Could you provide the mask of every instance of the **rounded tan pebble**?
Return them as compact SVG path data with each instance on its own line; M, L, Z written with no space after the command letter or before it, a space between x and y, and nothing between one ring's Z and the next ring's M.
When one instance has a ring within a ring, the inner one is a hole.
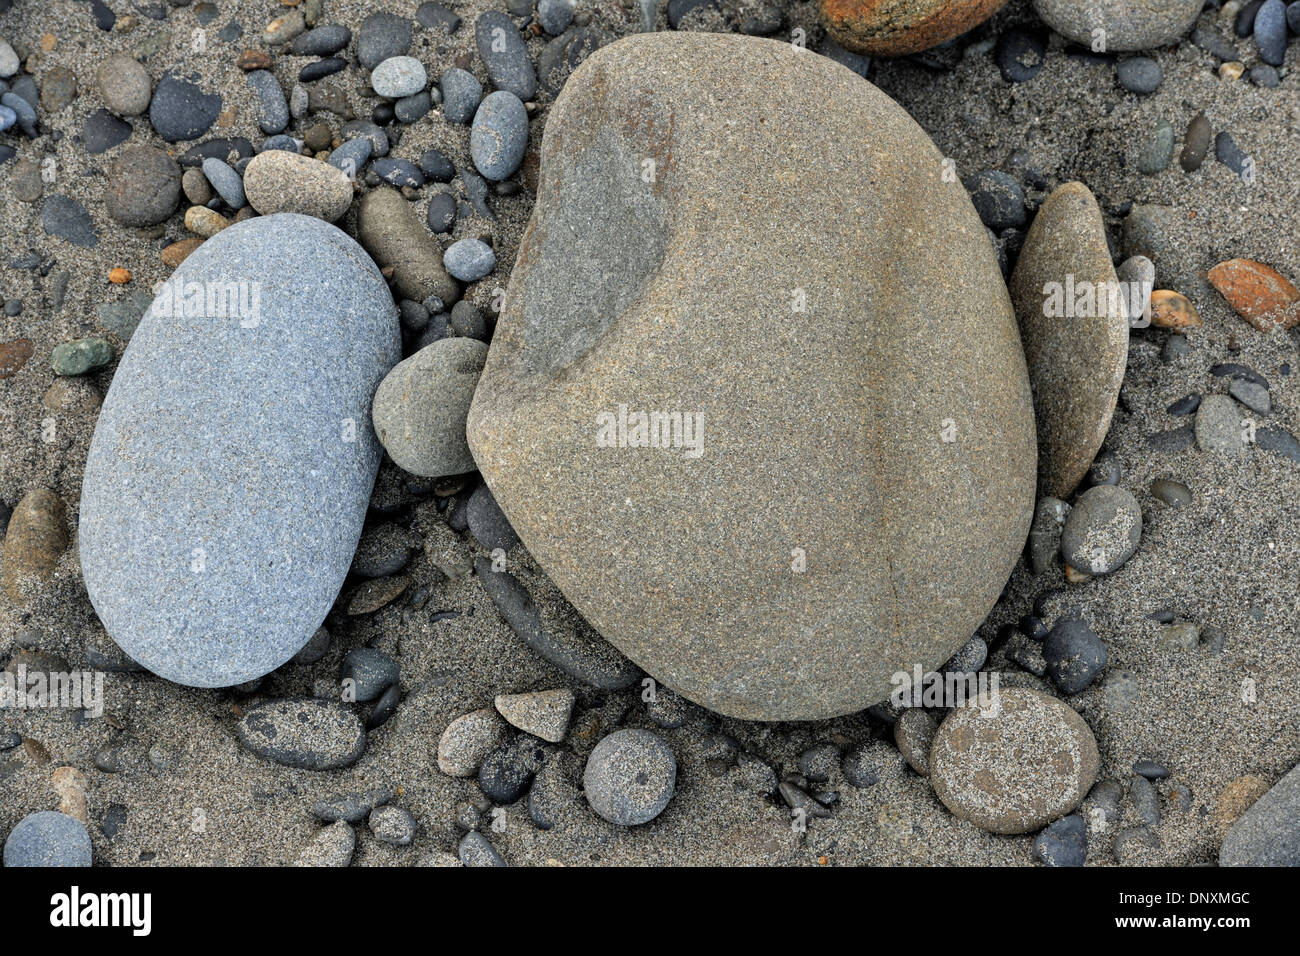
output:
M1224 833L1261 797L1269 790L1269 783L1256 775L1245 775L1234 780L1225 787L1216 801L1212 816L1213 822L1220 833Z
M133 58L125 54L116 54L107 58L98 68L96 77L103 101L109 110L121 116L134 116L142 114L149 107L152 91L151 81L146 68Z
M337 221L347 210L353 198L353 183L343 171L315 159L279 150L272 150L255 156L244 171L244 187L248 201L257 212L263 215L286 212L308 215L330 222Z
M210 238L231 225L230 221L214 211L202 206L193 206L186 212L185 219L186 228L190 231L203 238Z
M170 244L161 251L160 256L163 263L173 268L177 267L203 243L203 238L189 238Z
M439 768L443 773L459 777L474 776L483 760L505 740L507 732L507 724L492 708L483 708L458 717L450 723L441 736L438 745L437 759Z
M1014 834L1031 832L1071 812L1081 803L1097 776L1099 757L1095 738L1085 721L1062 701L1028 689L1000 690L994 707L983 711L976 704L953 710L941 725L930 754L931 781L940 800L956 816L992 833Z
M72 766L64 766L56 769L51 776L53 789L60 799L59 811L78 820L83 824L88 824L87 796L86 791L87 779L84 773Z
M0 581L15 604L24 605L32 599L40 582L49 577L68 543L64 503L58 495L48 489L38 488L27 493L13 511L4 540L2 561L0 565Z
M102 396L94 385L83 378L58 376L46 391L43 398L44 405L53 411L76 412L92 412L98 409L102 403Z

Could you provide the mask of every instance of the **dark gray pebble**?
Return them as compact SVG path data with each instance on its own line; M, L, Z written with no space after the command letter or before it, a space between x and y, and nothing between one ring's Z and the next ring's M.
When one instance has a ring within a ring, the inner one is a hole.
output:
M491 491L485 484L477 488L471 496L467 506L467 517L469 530L476 540L484 547L490 550L499 548L508 551L519 543L519 539L506 517L497 504Z
M160 81L153 95L149 110L150 121L158 135L166 141L173 143L197 138L209 130L222 111L222 97L218 94L208 94L195 84L182 80L171 74L167 74Z
M508 15L496 10L487 10L478 17L475 26L475 36L478 53L494 86L498 89L512 93L522 101L529 101L535 96L537 85L536 74L520 33Z
M1087 826L1083 817L1079 815L1070 815L1052 823L1035 837L1032 848L1032 859L1052 867L1082 867L1086 861L1087 849Z
M1042 645L1047 674L1060 690L1067 695L1077 694L1087 688L1098 677L1105 666L1108 657L1105 645L1084 620L1077 619L1060 622L1050 631Z

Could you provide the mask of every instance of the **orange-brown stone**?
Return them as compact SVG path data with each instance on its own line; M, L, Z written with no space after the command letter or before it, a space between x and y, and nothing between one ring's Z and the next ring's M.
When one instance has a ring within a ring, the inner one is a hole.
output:
M1196 309L1188 298L1177 292L1169 290L1157 290L1151 294L1151 324L1159 327L1169 329L1184 329L1199 326L1203 323Z
M898 56L914 53L940 45L968 31L992 16L1008 0L817 0L821 20L833 40L848 50L878 56Z
M19 339L14 341L0 344L0 379L6 379L17 373L26 363L34 353L33 343L27 339Z
M1300 323L1300 292L1294 284L1270 266L1251 260L1238 258L1222 262L1209 271L1208 279L1238 314L1257 329L1265 332L1278 325L1288 329Z

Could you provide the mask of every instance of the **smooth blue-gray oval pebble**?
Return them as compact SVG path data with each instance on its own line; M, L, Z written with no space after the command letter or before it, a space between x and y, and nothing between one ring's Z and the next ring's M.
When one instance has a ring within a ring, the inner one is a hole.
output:
M206 158L201 168L205 177L224 202L232 209L240 209L247 203L241 177L226 163L216 158Z
M418 188L424 184L424 177L418 166L407 160L388 157L375 160L372 166L373 171L385 182L398 187L405 187Z
M0 105L0 132L7 130L15 125L18 119L17 113L10 107L5 105Z
M466 282L477 281L490 273L496 265L495 255L491 247L479 239L467 238L455 242L444 252L444 266L453 277Z
M427 223L431 231L438 233L448 233L454 225L457 215L457 203L455 197L448 193L440 193L435 195L430 199L426 212Z
M278 150L296 153L301 153L303 142L287 134L280 134L268 138L263 144L260 152Z
M538 20L546 33L552 36L557 36L563 33L573 21L575 4L573 0L539 0L537 7Z
M1292 33L1300 36L1300 4L1292 3L1287 9L1287 22Z
M261 109L260 129L268 134L277 134L286 130L290 117L287 101L278 81L270 70L256 70L247 74L247 84L254 89L258 97Z
M406 54L410 46L413 30L411 22L405 18L388 13L376 13L367 16L359 28L356 47L358 60L363 67L371 71L386 59Z
M1276 67L1283 65L1288 41L1287 8L1283 0L1267 0L1259 10L1256 16L1254 26L1254 38L1260 57L1266 64Z
M1051 867L1079 867L1085 865L1087 849L1087 827L1083 817L1078 815L1071 815L1055 821L1037 835L1033 841L1032 858Z
M1070 619L1058 623L1048 634L1043 645L1043 656L1046 663L1046 672L1059 689L1067 695L1077 694L1088 687L1104 669L1108 657L1106 647L1087 622L1081 619Z
M427 74L422 64L413 57L403 55L388 58L376 66L370 77L371 86L378 95L391 99L399 99L416 93L423 89L427 81Z
M433 105L433 100L429 91L423 90L410 96L404 97L393 103L394 113L398 122L409 125L414 123L429 113Z
M330 56L345 48L351 40L351 32L348 27L336 24L320 26L299 35L290 43L290 52L298 56Z
M387 155L390 147L390 143L386 132L379 126L367 120L353 120L343 126L341 132L342 138L347 141L360 136L367 138L371 144L373 157L381 157Z
M350 708L336 700L311 698L283 698L264 701L249 709L236 726L236 737L243 746L264 759L287 766L311 770L329 770L348 766L356 761L364 750L366 741L364 728L359 718Z
M489 180L498 181L505 179L515 172L522 161L528 143L528 115L523 103L511 92L497 91L484 98L476 111L471 130L470 147L473 160L480 173Z
M12 830L5 842L3 853L3 867L89 867L92 863L92 848L89 836L84 825L73 817L57 811L42 811L25 816Z
M162 139L171 143L198 138L214 124L222 109L222 97L218 94L208 94L195 85L169 74L162 78L154 92L149 109L149 119L154 129Z
M427 179L434 182L445 183L449 182L455 177L456 171L454 166L440 150L431 148L421 155L420 167Z
M1130 92L1144 95L1152 93L1159 87L1163 77L1162 70L1156 61L1148 57L1138 56L1120 61L1117 66L1117 76L1120 86Z
M340 672L340 681L350 681L355 695L353 699L358 702L372 702L399 679L400 671L398 663L388 655L374 648L363 647L351 649L345 657Z
M476 830L469 830L461 840L458 847L458 858L465 867L505 867L507 864L490 842Z
M328 164L337 168L354 178L368 160L372 151L371 140L363 135L345 142L331 153L328 159Z
M7 91L0 94L0 103L12 110L16 117L16 121L25 134L33 138L37 135L37 125L38 119L36 111L26 99L12 91ZM130 128L128 124L128 136Z
M522 37L509 16L499 10L487 10L478 17L475 26L475 36L478 53L495 88L513 93L523 101L531 100L536 93L537 83L535 71Z
M192 686L228 686L258 678L286 662L314 633L337 598L356 548L381 455L368 415L371 399L381 379L401 357L397 311L380 271L353 239L320 219L278 213L237 223L205 242L171 277L169 289L235 291L243 307L183 317L165 315L166 294L155 300L129 343L103 405L85 467L80 516L81 563L88 594L108 632L127 654L162 677ZM293 262L293 269L267 269L270 262Z
M478 79L466 70L454 67L443 72L438 82L443 100L443 116L449 123L466 124L472 120L482 96L482 86Z

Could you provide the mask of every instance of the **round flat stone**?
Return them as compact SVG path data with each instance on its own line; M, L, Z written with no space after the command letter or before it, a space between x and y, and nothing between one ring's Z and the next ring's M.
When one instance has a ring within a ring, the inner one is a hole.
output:
M89 867L92 863L92 848L90 838L83 823L68 815L55 811L42 811L25 816L11 831L4 844L3 855L3 867Z
M1113 573L1125 564L1136 551L1140 541L1143 526L1141 508L1132 493L1118 486L1100 485L1089 489L1079 496L1065 521L1062 533L1061 552L1066 562L1076 570L1092 575Z

